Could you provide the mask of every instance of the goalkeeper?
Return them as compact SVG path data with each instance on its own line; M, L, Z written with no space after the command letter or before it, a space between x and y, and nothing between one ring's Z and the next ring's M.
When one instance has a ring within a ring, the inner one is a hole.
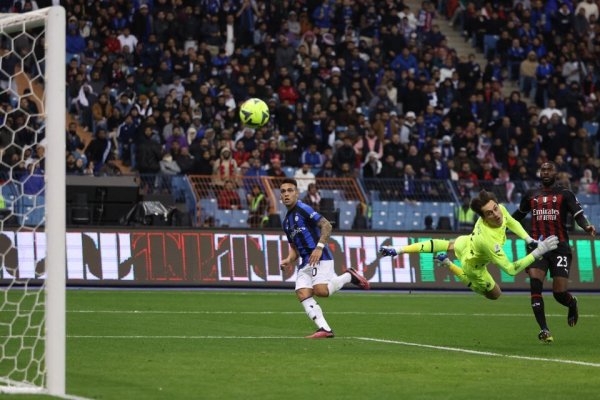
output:
M539 242L531 238L523 228L520 223L511 216L504 206L499 204L496 197L493 193L482 190L477 197L472 200L470 204L471 209L480 216L475 225L473 231L470 235L459 236L455 241L439 240L435 239L411 244L406 246L382 246L379 253L383 256L394 256L404 253L430 253L445 252L453 250L460 261L462 268L452 263L446 254L440 254L436 257L436 261L449 268L453 274L474 291L493 301L501 296L501 290L487 270L487 264L493 263L510 275L516 275L547 252L557 248L558 240L557 236L551 236ZM528 255L514 262L508 259L503 250L503 246L506 240L506 232L507 228L526 241L530 249L535 248Z

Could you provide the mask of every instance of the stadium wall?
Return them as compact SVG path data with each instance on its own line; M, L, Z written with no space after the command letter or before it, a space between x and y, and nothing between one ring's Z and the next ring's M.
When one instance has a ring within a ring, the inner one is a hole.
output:
M67 277L69 285L130 286L180 286L292 287L296 275L282 272L279 267L279 260L287 256L289 249L286 237L278 231L266 231L259 233L241 230L103 230L69 231L66 236L67 248ZM432 238L445 238L443 234L423 233L353 232L331 236L330 246L338 273L349 267L357 268L369 279L374 289L465 289L445 268L434 268L433 254L414 254L393 258L377 258L377 249L382 245L399 245ZM0 279L5 283L14 276L18 278L44 278L45 235L39 232L4 232L0 233L0 253L3 257ZM600 290L600 240L574 234L571 239L574 250L570 287L576 290ZM528 289L527 275L523 273L513 278L493 266L488 269L504 289ZM524 241L510 237L504 248L509 258L522 257L526 252Z

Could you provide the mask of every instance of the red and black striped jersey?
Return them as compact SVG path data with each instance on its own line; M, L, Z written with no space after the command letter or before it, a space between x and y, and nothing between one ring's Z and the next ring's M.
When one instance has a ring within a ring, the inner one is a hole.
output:
M526 214L531 211L532 219L532 225L531 238L538 239L541 235L545 238L555 234L558 237L560 242L557 251L567 255L571 252L566 224L568 213L572 214L574 218L581 213L583 213L583 209L572 191L560 185L556 185L547 188L543 186L529 191L522 199L518 210L524 214Z

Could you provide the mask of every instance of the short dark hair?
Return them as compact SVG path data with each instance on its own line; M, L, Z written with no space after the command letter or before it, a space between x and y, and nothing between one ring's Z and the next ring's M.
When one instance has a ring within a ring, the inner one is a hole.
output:
M543 164L547 164L549 165L556 171L558 170L555 162L551 161L546 161L542 163L541 166L545 165Z
M295 179L291 178L286 178L280 183L280 187L284 184L291 184L295 186L297 188L298 186L297 181Z
M498 202L496 195L493 193L485 190L481 190L478 195L478 196L472 199L470 204L470 208L476 213L480 216L483 217L482 207L486 205L490 201Z

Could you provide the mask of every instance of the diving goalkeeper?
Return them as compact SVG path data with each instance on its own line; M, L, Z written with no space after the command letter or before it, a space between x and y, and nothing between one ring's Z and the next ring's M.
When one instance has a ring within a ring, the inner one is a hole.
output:
M436 256L436 261L449 268L452 273L475 292L483 295L487 298L494 300L500 297L501 290L487 270L487 263L493 263L510 275L516 275L547 252L557 248L558 240L557 236L551 236L539 242L531 238L523 228L498 201L493 193L482 190L476 198L472 199L470 206L472 210L480 216L475 225L473 231L470 235L460 236L453 241L435 239L398 247L392 246L382 246L379 253L383 256L394 256L404 253L434 253L454 250L456 257L460 260L462 268L454 264L445 253ZM511 263L502 249L506 239L506 232L507 228L527 242L529 248L535 248L526 256Z

